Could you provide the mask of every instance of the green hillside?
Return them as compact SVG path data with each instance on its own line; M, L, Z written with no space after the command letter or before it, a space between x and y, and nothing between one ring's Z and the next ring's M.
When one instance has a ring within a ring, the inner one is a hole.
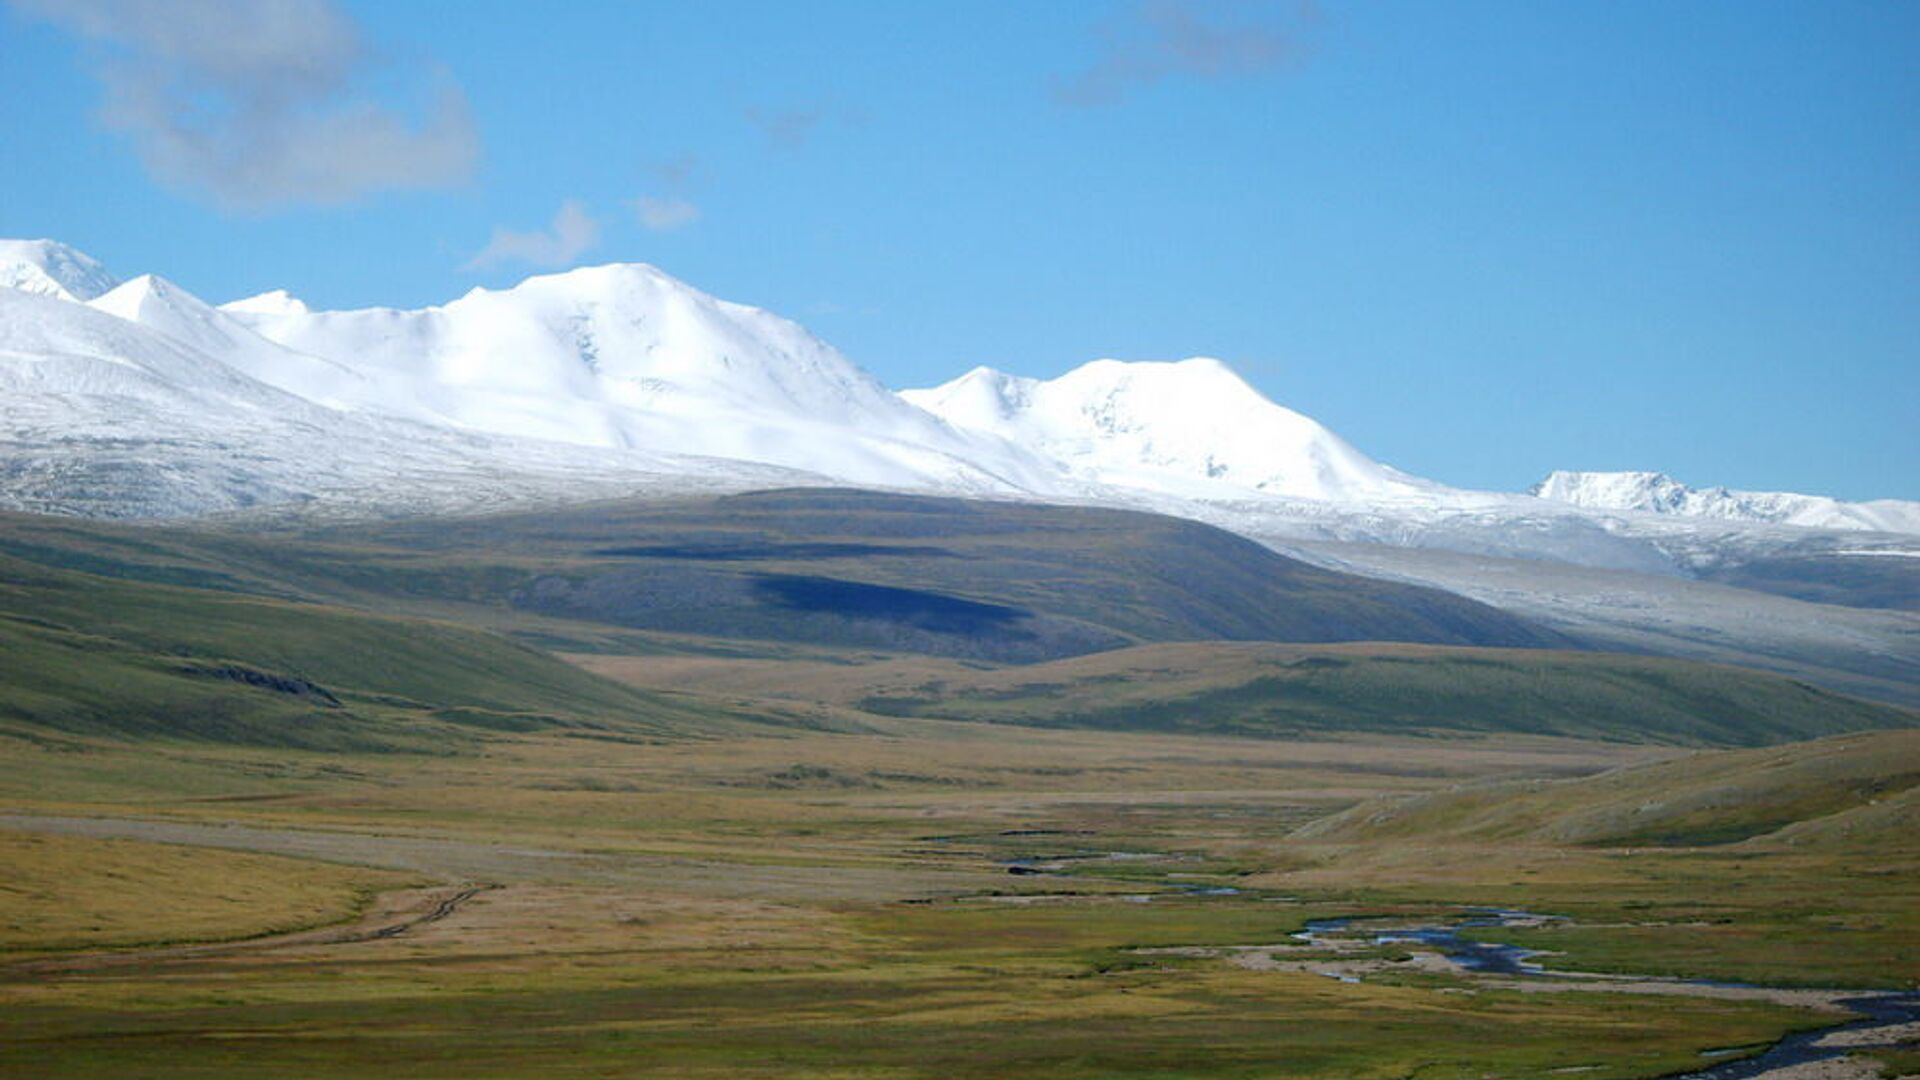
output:
M1041 726L1279 736L1326 731L1528 733L1679 745L1716 746L1769 744L1864 729L1915 725L1920 715L1826 692L1777 675L1692 662L1601 653L1364 644L1312 645L1208 643L1141 647L1041 665L985 671L962 668L894 672L863 679L858 669L821 669L814 682L871 712Z
M125 581L38 566L0 555L0 653L7 659L0 683L0 724L17 734L173 738L334 749L443 748L476 731L563 727L661 735L710 719L705 713L592 676L535 650L489 633L432 621L381 617L336 607Z
M1920 792L1920 730L1847 735L1777 748L1702 753L1577 780L1484 785L1436 793L1405 800L1368 803L1306 827L1299 836L1321 841L1524 842L1619 846L1699 846L1749 842L1833 850L1841 846L1913 846L1917 796Z
M1380 640L1501 646L1565 646L1566 638L1493 608L1445 592L1321 570L1210 526L1151 514L811 489L687 500L605 504L544 512L350 526L269 534L98 526L20 517L0 518L0 550L53 565L130 578L314 599L488 623L554 645L593 648L609 629L900 651L1002 662L1033 662L1152 641L1215 640L1341 641Z

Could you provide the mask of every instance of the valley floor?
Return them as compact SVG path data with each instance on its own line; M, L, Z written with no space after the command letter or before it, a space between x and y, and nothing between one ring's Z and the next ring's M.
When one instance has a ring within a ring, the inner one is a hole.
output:
M1913 896L1920 859L1910 828L1874 832L1870 843L1593 844L1429 831L1379 835L1341 812L1378 796L1440 797L1456 786L1674 768L1702 774L1727 755L1525 736L1266 740L1028 728L867 717L858 731L789 732L670 742L552 734L500 734L469 754L341 753L0 737L0 1073L10 1076L365 1075L368 1068L420 1076L569 1075L927 1077L971 1076L1652 1077L1703 1067L1761 1049L1787 1032L1846 1021L1834 990L1911 989L1920 978ZM1464 932L1542 949L1547 966L1591 974L1562 982L1467 971L1420 944L1296 939L1311 920L1355 916L1414 926L1459 922L1477 905L1567 916ZM1857 1069L1914 1067L1912 1045L1852 1047ZM1914 755L1913 736L1893 732L1860 750L1897 765ZM1734 994L1685 979L1737 980L1775 988Z

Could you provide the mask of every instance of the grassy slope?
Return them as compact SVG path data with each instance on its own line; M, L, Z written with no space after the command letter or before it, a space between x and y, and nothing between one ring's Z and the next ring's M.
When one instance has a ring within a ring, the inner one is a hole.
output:
M298 930L347 919L366 904L375 891L413 884L415 875L256 854L215 851L141 842L0 832L0 865L6 866L6 885L0 888L0 954L166 944L212 939L225 940Z
M555 638L554 620L572 620L575 639L588 642L617 627L1029 661L1154 640L1398 640L1499 645L1559 645L1565 640L1510 615L1451 594L1316 569L1211 527L1143 513L808 490L684 501L612 504L543 513L349 527L271 536L132 529L18 516L0 517L0 551L72 568L490 620ZM848 586L888 590L880 595L843 595Z
M878 713L1040 726L1272 736L1333 731L1527 733L1680 745L1760 745L1863 729L1915 725L1920 714L1827 693L1783 677L1729 667L1615 654L1371 644L1309 645L1210 642L1143 646L1037 665L988 669L930 658L900 658L873 663L824 660L723 661L575 656L575 662L633 684L825 700Z
M129 737L189 738L340 749L442 746L465 730L562 726L609 728L636 734L665 732L703 720L695 710L585 674L544 654L494 635L443 623L379 617L345 609L186 588L142 584L38 566L0 555L0 639L9 663L0 687L0 722L17 731Z
M1368 905L1447 899L1557 913L1575 920L1531 930L1486 931L1483 935L1546 951L1549 967L1827 987L1920 986L1920 909L1912 902L1920 855L1920 732L1855 734L1780 748L1708 752L1566 782L1478 784L1423 796L1371 801L1296 831L1284 848L1284 864L1252 879L1268 887L1338 893Z
M1843 736L1784 747L1691 755L1673 761L1619 770L1582 780L1494 785L1441 792L1402 802L1363 805L1308 827L1305 836L1329 841L1526 841L1558 844L1696 846L1762 841L1776 832L1775 843L1820 839L1823 844L1879 845L1895 838L1913 819L1915 790L1920 788L1920 731L1895 731Z

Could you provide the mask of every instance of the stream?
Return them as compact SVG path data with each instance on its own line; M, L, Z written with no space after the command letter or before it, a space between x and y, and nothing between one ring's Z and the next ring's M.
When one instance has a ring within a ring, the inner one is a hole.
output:
M1479 914L1452 924L1381 930L1370 933L1374 945L1419 944L1431 947L1463 968L1477 973L1497 975L1553 977L1551 973L1530 960L1538 951L1503 944L1487 942L1461 937L1461 931L1478 928L1563 921L1562 917L1509 910L1486 910ZM1322 943L1320 939L1345 933L1357 918L1310 920L1304 929L1291 936L1307 945Z
M1920 991L1865 991L1839 1000L1840 1004L1861 1017L1843 1024L1788 1034L1761 1053L1671 1076L1665 1080L1749 1080L1776 1069L1842 1058L1855 1051L1872 1052L1870 1047L1820 1044L1836 1033L1867 1031L1920 1021ZM1477 973L1542 979L1575 978L1575 974L1550 971L1531 960L1539 951L1463 937L1461 932L1478 928L1563 922L1563 917L1503 909L1483 909L1473 916L1450 924L1358 931L1377 945L1418 944L1433 948L1463 968ZM1329 939L1354 936L1353 924L1366 920L1354 918L1312 920L1292 937L1305 944L1327 944ZM1683 980L1703 986L1757 988L1754 984L1709 980ZM1740 1052L1743 1048L1704 1052L1703 1057Z
M1773 1070L1807 1063L1839 1059L1857 1050L1871 1056L1873 1047L1831 1046L1818 1045L1827 1037L1842 1032L1868 1031L1920 1020L1920 992L1869 992L1859 996L1842 999L1840 1003L1851 1011L1862 1014L1862 1018L1845 1024L1790 1034L1777 1041L1762 1054L1678 1075L1667 1080L1747 1080Z
M1477 908L1470 916L1446 923L1368 929L1362 924L1381 920L1353 917L1311 920L1291 938L1305 945L1330 945L1339 940L1365 936L1373 945L1420 945L1437 952L1467 971L1486 975L1546 980L1588 978L1593 976L1552 971L1533 961L1540 951L1462 936L1468 931L1493 927L1534 926L1565 921L1565 917L1511 909ZM1855 1051L1871 1054L1872 1046L1822 1045L1833 1034L1870 1031L1920 1021L1920 991L1861 991L1836 1000L1859 1018L1844 1023L1788 1034L1756 1054L1669 1076L1662 1080L1750 1080L1777 1069L1844 1058ZM1068 869L1070 864L1182 858L1164 853L1074 850L1057 854L998 860L1000 866L1014 876L1052 876ZM1240 889L1226 885L1194 883L1165 892L1117 897L1141 903L1160 897L1244 895ZM1757 984L1704 980L1679 980L1701 986L1761 989ZM1004 837L1070 835L1049 830L1021 830L999 834ZM1744 1053L1746 1046L1702 1052L1706 1059ZM926 837L925 841L948 842L960 837ZM1332 975L1344 981L1360 981L1354 975Z

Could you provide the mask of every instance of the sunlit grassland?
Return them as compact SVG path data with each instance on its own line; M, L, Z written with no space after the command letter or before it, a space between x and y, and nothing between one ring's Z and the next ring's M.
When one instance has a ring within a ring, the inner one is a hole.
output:
M235 939L300 930L348 919L360 911L377 891L410 884L412 875L271 856L116 840L0 832L0 955Z
M1316 976L1250 972L1210 962L1112 963L1131 944L1261 941L1283 936L1306 913L1240 903L1090 904L1071 910L990 904L794 906L724 900L693 905L648 893L507 888L475 902L471 913L397 942L338 947L325 955L280 954L35 983L0 982L0 1064L11 1074L255 1075L284 1069L307 1075L350 1075L372 1063L418 1075L545 1075L1156 1076L1525 1076L1593 1064L1599 1077L1646 1076L1684 1064L1717 1039L1762 1040L1806 1017L1774 1006L1681 1000L1654 1011L1614 995L1546 996L1336 983Z
M781 854L742 840L816 837L851 858L850 840L896 846L930 834L1017 827L1041 819L1145 830L1173 840L1194 832L1242 837L1280 836L1300 823L1372 795L1422 792L1447 783L1519 775L1576 775L1672 753L1658 749L1545 739L1464 740L1398 739L1251 740L1022 729L874 718L860 735L778 730L762 736L634 744L556 734L488 736L463 754L342 754L210 745L139 746L76 739L57 747L0 738L0 753L20 767L0 771L0 805L43 812L117 814L379 829L415 827L492 839L540 837L624 849L674 843L744 857Z
M1565 813L1593 803L1587 785L1636 793L1632 777L1674 758L1673 749L1525 737L1252 739L1029 728L836 714L849 732L769 729L750 736L628 743L550 732L482 732L457 755L201 745L0 739L0 809L325 834L326 860L273 860L304 873L358 875L407 864L413 877L471 876L499 884L444 920L383 940L153 961L50 977L0 966L0 1072L9 1075L364 1075L368 1066L423 1076L595 1075L1543 1077L1578 1067L1598 1077L1647 1077L1693 1064L1705 1048L1761 1042L1828 1017L1775 1005L1620 994L1520 994L1449 977L1377 979L1353 986L1311 974L1245 970L1222 960L1138 954L1138 947L1282 943L1310 917L1375 912L1451 918L1462 904L1501 904L1577 916L1580 926L1537 932L1567 967L1741 977L1781 984L1883 985L1911 962L1912 917L1898 909L1920 870L1888 844L1624 846L1410 834L1369 840L1296 834L1368 800L1442 798L1450 788L1543 791ZM253 857L196 846L115 845L180 863L178 882L244 882L223 860ZM260 933L271 921L210 902L201 912L235 938ZM522 855L446 866L421 840ZM1738 761L1704 754L1682 772L1717 782L1743 775ZM1871 815L1888 806L1814 794L1793 805ZM1065 856L1063 872L1015 876L1002 862ZM1242 888L1240 896L1181 897L1178 889L1219 882ZM86 943L47 936L16 947L43 951ZM153 920L125 940L171 936ZM1111 851L1163 858L1100 862Z

